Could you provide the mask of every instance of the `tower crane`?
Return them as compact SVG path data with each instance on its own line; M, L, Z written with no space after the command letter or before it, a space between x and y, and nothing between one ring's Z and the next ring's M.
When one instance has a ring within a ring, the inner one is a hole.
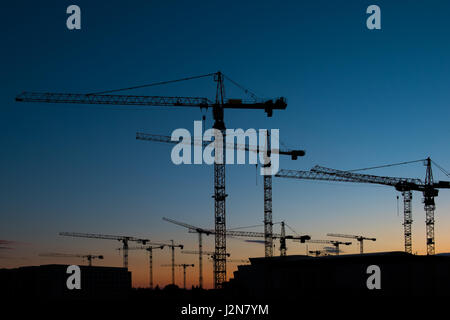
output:
M183 250L184 246L180 244L174 244L174 240L170 240L170 244L166 245L170 248L171 248L171 252L172 270L172 284L175 284L175 270L174 272L175 266L175 248L177 247Z
M130 247L127 249L132 250L145 250L148 252L149 258L149 288L152 289L153 289L153 249L163 249L165 245L160 245L154 246L151 245L147 246L140 246ZM119 251L123 249L122 248L118 248Z
M117 105L144 106L181 107L197 107L201 109L211 108L214 121L213 128L220 132L223 137L225 131L224 114L224 109L231 109L264 110L269 118L273 115L273 110L283 110L287 108L286 98L268 99L262 100L257 98L254 94L226 76L222 72L218 72L202 75L132 87L85 94L69 93L57 93L23 92L16 97L16 102L26 102L88 104ZM225 200L227 196L225 189L225 166L224 161L214 161L214 197L215 244L216 260L214 266L215 288L221 288L226 276L226 219ZM216 83L216 93L214 101L204 97L183 97L151 96L121 95L111 93L122 91L197 79L211 76ZM245 102L241 99L226 99L224 83L225 78L251 96L254 100ZM215 141L215 147L216 156L224 155L217 138Z
M434 222L435 201L434 198L438 195L439 189L450 189L450 181L442 181L434 182L431 165L432 161L429 157L425 160L426 172L425 181L414 178L405 178L381 176L362 174L349 171L344 171L318 166L313 167L310 171L286 170L282 169L274 176L278 177L311 180L318 180L377 184L391 186L402 193L404 200L404 227L405 249L406 253L412 253L412 237L411 226L412 222L411 207L412 191L418 191L423 193L423 201L426 214L426 233L427 255L434 255L435 251Z
M350 239L354 239L358 241L360 246L360 254L363 254L363 244L364 240L376 241L376 238L365 237L360 235L348 235L344 234L328 233L327 236L334 237L346 238Z
M286 235L285 228L286 224L285 221L281 221L281 233L279 239L280 237L280 256L286 256L287 250L286 241L287 239L299 241L299 242L304 243L312 238L308 235L302 236Z
M202 288L203 286L203 265L202 261L203 257L203 253L202 234L210 235L215 233L215 230L209 230L191 225L186 223L174 220L169 218L163 217L162 219L173 224L181 226L188 229L190 233L191 232L198 234L198 245L199 267L199 287ZM227 230L225 235L239 236L250 237L254 236L261 237L265 236L262 233L258 233L242 231L233 231ZM215 251L214 254L215 257ZM227 255L227 253L224 254Z
M171 250L171 260L172 270L171 274L172 278L172 284L175 284L175 265L176 267L175 260L175 248L179 248L182 250L184 247L184 245L180 244L176 244L175 245L174 240L170 240L170 243L155 243L151 242L150 244L152 245L161 246L166 246L170 248Z
M198 255L199 257L199 288L203 288L203 265L202 256L205 255L212 257L215 255L215 251L203 251L201 248L201 232L198 232L199 236L199 251L191 250L185 250L181 251L181 253L186 254L191 254ZM228 257L231 255L228 253L226 253L226 256ZM228 258L227 261L229 261Z
M330 244L334 246L336 255L339 255L339 249L340 245L347 245L347 246L352 244L352 242L344 242L333 240L307 240L306 243L325 244ZM299 240L295 240L293 241L297 241Z
M173 267L172 268L172 284L175 284L175 248L180 248L181 250L185 247L181 244L176 244L175 245L174 240L170 240L170 243L149 242L146 243L146 244L155 246L160 247L167 247L171 249L171 262Z
M264 216L265 250L265 257L273 257L273 239L272 235L273 231L272 214L272 175L264 175L263 179L264 181ZM260 149L258 146L253 146L244 144L224 143L224 148L227 149L240 150L258 153L263 150L266 164L262 166L270 168L271 165L270 160L270 154L271 152L283 155L290 156L292 160L296 160L300 157L305 155L305 150L294 150L286 148L282 149L278 149L271 151L270 144L270 133L267 131L265 150ZM175 141L169 136L137 132L136 135L136 139L140 140L167 143L172 144L178 144L180 141ZM193 140L192 144L197 146L208 147L209 142Z
M104 259L103 255L82 254L74 254L56 253L43 253L41 254L38 255L44 257L49 257L68 258L75 257L85 259L88 261L88 266L92 266L92 260L96 259L100 259L100 260Z
M286 239L295 240L304 244L307 240L311 239L309 235L286 235L285 233L284 222L281 222L282 226L281 227L281 234L273 234L273 239L280 238L280 256L286 255L287 248L286 247ZM227 236L234 237L255 237L260 238L264 237L264 233L251 231L247 232L238 231L232 230L227 230ZM257 243L262 244L266 244L265 240L251 240L247 239L245 242ZM189 233L193 233L197 231L189 229Z
M168 222L187 228L194 231L199 234L198 235L198 245L199 267L199 287L203 289L203 263L202 265L203 253L202 234L206 234L207 235L212 234L212 233L204 229L197 227L181 222L171 219L163 217L162 219Z
M183 286L185 290L186 288L186 268L190 267L194 267L194 264L174 264L176 265L163 264L162 266L172 266L173 269L174 265L175 267L182 267L183 269Z
M144 245L150 241L147 239L142 239L130 236L118 236L114 235L94 234L86 233L64 232L60 232L59 235L64 236L76 237L89 238L101 239L122 241L123 247L123 267L128 269L128 242L136 242Z
M191 225L186 223L163 217L163 220L183 227L187 228L189 233L198 233L199 253L199 278L201 278L200 286L201 288L203 283L202 268L202 253L203 249L202 240L202 234L210 235L211 234L215 234L215 230L203 228ZM248 237L265 238L265 233L259 232L250 231L246 231L226 230L226 236L244 237ZM296 239L301 242L303 242L311 238L307 234L302 236L289 236L290 239ZM282 234L273 234L272 237L275 238L282 238Z
M246 231L227 230L226 235L232 237L249 237L264 238L264 235L265 236L263 232L247 231ZM303 243L311 237L308 235L297 236L289 235L285 235L286 240L287 239L293 239L298 240L298 241ZM281 234L279 234L275 233L272 238L276 239L281 237ZM188 233L195 233L198 231L196 231L189 229ZM214 233L214 230L210 229L206 229L207 232ZM264 240L263 243L265 243Z

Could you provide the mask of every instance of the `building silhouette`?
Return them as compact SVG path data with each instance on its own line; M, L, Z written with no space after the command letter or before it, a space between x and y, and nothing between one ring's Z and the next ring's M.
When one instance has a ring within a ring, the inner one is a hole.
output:
M395 296L412 296L435 295L442 296L450 294L450 256L441 255L429 256L421 256L408 254L404 252L387 252L381 253L360 254L318 257L302 256L302 255L268 258L250 258L251 264L239 266L232 279L227 284L227 289L236 295L254 298L264 298L293 300L303 296L321 296L334 294ZM380 267L380 277L381 289L368 289L367 282L372 273L368 273L368 268L371 264Z
M10 299L19 298L25 298L46 300L51 299L100 299L123 298L127 296L131 289L131 272L124 268L92 266L80 266L81 274L81 289L68 289L66 283L69 276L66 272L68 265L63 265L51 264L53 265L29 266L10 269L0 269L0 293L2 297L6 297Z

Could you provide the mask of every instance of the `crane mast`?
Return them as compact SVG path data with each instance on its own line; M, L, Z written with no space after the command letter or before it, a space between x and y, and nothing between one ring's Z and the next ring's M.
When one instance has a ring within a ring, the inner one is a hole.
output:
M263 175L264 193L264 229L265 251L265 257L273 257L273 231L272 208L272 175ZM269 168L271 167L270 156L270 134L267 129L266 141L265 145L267 150L264 154L265 158L265 162L263 167Z
M403 198L404 218L403 224L404 228L404 240L405 252L408 253L412 254L412 221L413 223L412 214L412 209L411 205L412 197L412 192L409 190L405 191L401 192Z
M215 136L215 152L214 171L214 193L213 197L215 201L214 209L215 225L215 255L214 264L215 286L216 289L222 288L222 285L226 280L226 214L225 216L226 204L225 175L224 146L220 147L219 141L224 142L220 138L225 136L225 125L223 119L224 85L223 87L223 75L219 72L214 79L217 83L216 100L216 104L213 110L215 123L214 123L213 128L221 132L221 136Z
M178 247L182 250L184 246L179 244L175 244L174 241L175 240L170 240L170 244L166 244L171 250L171 255L172 275L172 284L175 285L175 248Z
M199 254L198 252L199 258L199 288L203 288L203 250L202 237L202 233L198 233L198 244Z
M438 190L433 187L434 184L430 158L426 158L426 171L425 184L423 193L424 197L423 200L426 217L426 235L427 255L435 255L435 247L434 226L435 220L434 216L435 210L435 202L434 197L438 195Z

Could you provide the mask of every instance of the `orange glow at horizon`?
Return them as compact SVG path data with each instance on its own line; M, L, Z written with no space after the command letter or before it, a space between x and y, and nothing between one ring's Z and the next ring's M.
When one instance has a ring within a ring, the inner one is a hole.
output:
M38 253L47 252L103 254L106 259L93 261L93 266L105 266L122 267L123 262L121 252L116 250L120 243L113 241L59 237L50 236L46 242L31 242L18 244L11 250L3 250L0 254L0 268L13 268L19 266L53 264L88 264L80 258L60 258L40 257ZM302 228L319 231L309 233L313 239L325 239L323 230L346 233L356 228L368 236L373 236L377 238L377 242L365 241L364 246L364 252L404 251L402 218L400 214L391 220L379 219L375 217L373 221L362 220L365 229L359 226L360 221L354 219L349 227L343 221L341 226L336 222L318 221L317 226L312 224ZM144 250L129 250L129 269L132 273L132 285L136 288L147 288L149 284L149 264L148 253ZM153 250L153 274L154 286L163 287L171 283L171 267L164 267L160 265L171 263L171 251L166 248ZM230 237L227 241L227 250L231 255L230 259L248 259L248 257L261 257L264 253L264 245L257 243L251 243ZM450 218L445 213L450 211L447 206L441 206L436 215L436 253L450 252L450 233L446 232L447 227L450 223ZM413 253L426 254L424 212L416 209L414 213L413 234ZM194 264L195 266L186 270L186 287L198 286L198 255L182 254L180 250L176 248L175 255L175 263L179 264L184 263ZM287 241L287 255L304 255L307 250L321 249L321 245L311 244L305 245L297 242ZM203 270L204 288L208 289L213 288L213 264L206 254L203 258ZM184 232L180 232L177 241L184 244L186 250L198 250L197 235ZM350 247L342 246L343 254L354 254L359 253L358 242L354 241ZM232 278L234 272L241 263L233 262L227 262L227 279ZM183 287L183 270L180 266L175 271L175 282L179 287ZM213 251L214 236L204 237L204 251ZM279 242L274 240L274 256L279 255Z
M144 249L129 252L129 270L132 274L132 287L137 288L149 288L149 267L148 254ZM162 288L171 283L171 267L160 266L171 263L170 250L163 250L155 250L153 254L153 277L154 287L158 286ZM403 247L402 236L398 229L395 236L388 236L393 230L386 230L386 234L374 243L369 241L364 244L365 252L402 251ZM74 258L51 258L34 256L33 258L18 262L13 259L1 259L2 265L9 268L28 265L57 264L87 264L80 259ZM233 240L228 242L228 246L232 255L231 259L245 259L252 256L256 257L258 253L263 254L263 245L247 243L240 241ZM195 264L193 268L186 268L186 288L189 289L193 286L198 286L199 275L198 266L198 255L181 254L176 252L175 263L184 263ZM213 289L213 264L210 258L203 256L203 273L204 289ZM122 267L122 255L116 254L114 255L106 255L105 260L93 260L93 266L109 266ZM424 254L426 249L425 242L425 234L421 235L417 231L413 240L413 253ZM439 232L437 252L450 252L450 234ZM306 250L306 245L289 241L287 245L288 249L288 255L305 254ZM181 289L183 286L183 268L175 267L175 282ZM232 278L234 272L241 263L235 262L227 262L227 279ZM359 246L355 241L351 246L341 248L346 253L358 253ZM320 249L320 245L308 244L308 250ZM279 255L278 242L275 242L274 256Z

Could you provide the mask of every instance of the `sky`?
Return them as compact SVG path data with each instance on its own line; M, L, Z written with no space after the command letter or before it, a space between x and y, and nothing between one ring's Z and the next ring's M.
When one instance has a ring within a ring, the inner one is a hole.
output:
M206 126L212 126L212 113L193 108L167 110L162 107L136 108L96 105L17 103L13 98L23 91L89 93L211 73L219 70L261 97L287 97L288 107L267 119L263 111L225 110L226 128L280 128L280 140L288 147L306 150L306 156L297 160L281 159L281 168L308 170L316 164L339 169L355 169L430 157L444 168L450 169L448 141L450 58L448 13L449 1L366 1L360 0L234 1L21 1L1 3L0 15L2 46L0 54L2 65L0 95L0 239L14 242L0 252L0 267L57 263L82 263L77 259L42 258L37 255L44 252L104 254L105 260L95 263L101 265L122 266L116 241L60 237L57 232L68 231L138 236L161 242L172 239L189 249L196 250L198 236L161 220L166 217L205 227L213 227L213 167L205 165L173 165L170 159L171 145L134 140L136 131L167 135L177 128L193 129L193 123L206 115ZM301 181L273 178L273 218L276 223L283 220L298 233L324 240L329 232L374 236L378 241L365 244L366 252L403 250L402 203L397 213L397 191L383 186ZM263 224L263 184L253 165L229 165L227 169L227 226L234 227ZM130 91L124 94L215 97L215 84L210 78ZM450 190L442 190L436 201L436 252L450 252ZM424 213L421 193L413 195L413 253L426 254ZM145 287L148 282L146 251L133 251L129 255L134 287ZM234 259L264 255L263 245L229 238L228 249ZM409 165L373 170L371 174L424 178L426 169L420 162ZM170 282L170 269L159 266L170 262L170 250L155 252L155 283L162 286ZM68 30L66 8L75 3L81 8L81 30ZM368 30L366 8L375 3L381 8L381 30ZM226 97L246 97L230 83L225 82ZM306 246L288 242L288 254L305 254ZM212 263L205 262L205 287L212 287ZM177 263L197 263L197 256L176 254ZM188 269L188 286L197 284L197 271ZM205 239L205 250L214 250L211 236ZM358 253L358 244L342 249L347 253ZM434 167L436 180L450 180ZM235 262L228 267L229 278L237 267ZM177 273L177 284L182 285L182 268Z

